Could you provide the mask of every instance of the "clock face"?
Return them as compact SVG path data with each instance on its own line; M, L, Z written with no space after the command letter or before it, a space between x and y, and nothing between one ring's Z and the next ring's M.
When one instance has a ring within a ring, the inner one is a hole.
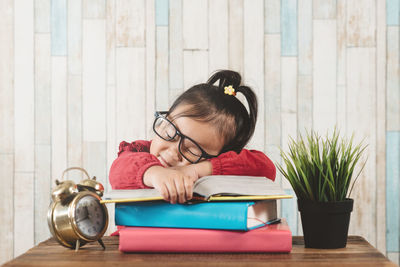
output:
M90 238L94 238L101 233L105 225L106 221L106 215L104 210L102 206L96 198L92 196L88 195L81 198L76 205L75 212L75 218L77 227L82 234Z

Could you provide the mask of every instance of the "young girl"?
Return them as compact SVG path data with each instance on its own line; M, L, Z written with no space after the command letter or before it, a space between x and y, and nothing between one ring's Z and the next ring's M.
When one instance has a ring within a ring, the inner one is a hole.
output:
M193 185L196 180L207 175L238 175L261 176L274 180L276 172L275 166L265 154L259 151L243 149L253 135L257 118L257 100L255 95L249 87L241 85L241 76L236 72L225 70L216 73L210 77L207 83L195 85L178 97L167 112L156 112L153 129L155 136L152 141L145 141L141 140L130 143L122 142L119 147L118 157L113 163L110 169L109 179L113 189L135 189L152 187L158 190L166 201L183 203L193 197ZM236 96L239 91L244 95L248 103L249 113Z

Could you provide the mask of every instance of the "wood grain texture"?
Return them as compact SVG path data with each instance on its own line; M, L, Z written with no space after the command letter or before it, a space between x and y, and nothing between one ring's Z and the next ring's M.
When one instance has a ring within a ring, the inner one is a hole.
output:
M146 1L146 56L145 54L146 60L146 108L145 112L146 116L145 121L146 139L149 140L151 135L151 128L154 116L155 106L155 78L156 72L155 68L156 62L156 28L154 16L155 16L155 4L154 0Z
M162 26L156 26L156 67L155 92L156 104L155 106L156 110L162 110L164 111L169 109L169 71L168 66L169 68L168 59L169 61L168 47L169 43L168 36L168 27Z
M67 50L68 58L67 56L68 64L68 73L74 75L81 75L82 73L82 26L82 0L69 0L67 4L68 11L67 12Z
M1 214L5 214L7 216L2 216L2 223L0 229L0 235L2 238L2 242L0 242L0 265L14 258L14 193L14 154L0 154L0 177L2 177L2 185L0 188L0 193L2 197L2 201L0 203L0 210Z
M57 266L70 266L72 258L74 263L79 264L84 262L85 266L125 266L130 263L134 262L136 266L194 266L208 266L212 265L225 266L298 266L302 267L309 266L330 266L334 267L361 266L371 267L374 266L395 266L364 239L358 236L349 236L347 247L342 249L305 249L302 237L293 236L293 247L291 253L215 253L186 253L182 254L178 253L163 253L159 254L149 253L121 253L118 249L118 237L103 237L106 248L104 252L98 243L91 243L80 249L78 253L60 246L54 239L47 240L20 257L6 264L5 266L25 266L30 263L32 264L46 266L57 264Z
M182 0L170 0L169 5L170 9L169 10L169 88L172 90L176 90L183 91L183 23L182 19L183 15L182 4Z
M264 28L265 34L267 34L280 33L281 29L280 16L281 1L279 0L264 0L264 11L265 23Z
M375 33L376 23L376 11L375 0L349 0L345 2L347 4L346 8L347 26L346 24L347 32L347 46L354 47L372 47L376 45L376 37Z
M229 54L228 41L228 0L218 0L214 1L209 1L209 24L212 25L209 29L208 34L209 32L209 64L208 71L210 74L220 69L228 69L228 58Z
M229 12L229 32L228 36L229 40L228 42L229 48L229 58L228 56L229 64L229 68L243 74L244 65L243 60L243 44L244 40L243 31L243 0L229 0L228 6Z
M206 82L209 76L208 69L208 52L201 50L196 51L190 50L184 50L184 62L183 60L184 67L184 89L186 90L193 86L197 84Z
M15 172L14 177L14 238L14 258L24 253L34 245L34 212L34 176L33 172ZM22 185L24 186L17 186Z
M106 0L82 0L82 17L85 19L103 19L105 18L106 10Z
M117 0L116 3L116 29L117 47L145 47L145 0Z
M208 49L208 0L186 0L181 4L183 4L182 11L183 11L182 16L183 26L183 49Z
M67 130L66 132L67 124L67 104L65 100L67 97L67 59L64 57L52 57L51 84L51 163L51 174L52 180L51 185L58 178L67 167Z
M117 70L116 71L117 75L116 80L116 103L119 103L116 107L116 140L131 142L140 139L144 139L146 135L145 122L145 117L142 112L143 112L145 100L145 80L142 78L145 77L145 57L146 53L144 48L117 48L116 61Z
M386 72L387 104L387 117L386 131L400 131L400 59L399 61L400 53L400 27L396 26L388 26L387 29L387 59Z
M299 0L298 3L298 69L299 75L312 75L313 69L313 21L312 23L313 2L310 0Z
M282 56L296 56L298 52L297 49L297 14L297 0L281 0L281 33L282 43L281 41L282 49L281 47Z
M387 191L386 192L386 207L387 211L386 216L386 225L387 233L386 240L387 252L398 252L400 248L399 249L400 229L400 207L399 203L400 189L399 191L400 185L398 177L400 176L400 132L394 131L388 131L386 139L387 143L386 148L386 156L387 160L386 171L387 175L386 184Z
M336 14L337 0L313 0L313 18L316 19L334 19L336 18Z
M34 87L34 23L33 11L34 9L33 2L28 4L23 1L14 1L14 71L14 79L13 83L14 87L14 119L15 129L14 136L15 170L22 172L33 172L34 168L34 100L35 96Z
M377 42L376 53L376 89L377 115L376 113L377 120L376 129L377 133L376 152L376 169L377 189L376 194L377 200L377 207L382 207L386 205L386 168L385 170L386 162L386 82L386 69L385 67L387 63L386 50L386 1L377 1L377 37L376 44ZM376 213L377 219L377 233L376 231L377 241L376 246L379 251L384 252L386 251L386 209L378 208Z
M323 135L329 130L333 130L336 123L336 22L333 20L313 20L313 33L314 37L313 42L313 55L314 59L313 64L313 128L318 132Z
M264 31L263 28L264 24L263 11L264 11L263 6L264 2L260 0L255 1L251 0L244 0L244 27L244 60L243 81L242 83L252 88L257 97L258 101L264 101L264 81L263 77L264 71L264 39L263 35ZM258 105L258 116L254 134L248 145L259 150L264 150L265 142L264 130L265 124L264 115L264 105Z
M35 1L34 2L34 12L35 20L34 25L36 34L37 33L50 33L50 16L51 4L51 0L37 0Z
M350 137L354 132L354 144L358 144L363 140L368 146L360 160L361 162L355 170L357 174L362 164L366 161L365 167L357 181L351 196L355 201L349 230L351 234L361 233L371 244L376 245L376 213L377 209L376 202L376 189L377 185L376 176L376 130L376 75L375 71L376 57L376 48L352 48L348 50L347 65L349 69L357 69L357 72L349 72L347 76L347 84L348 88L347 101L347 136Z
M51 31L52 56L66 56L67 52L67 0L51 0L51 11L50 15Z
M106 112L104 108L106 104L106 87L106 64L105 59L106 47L105 20L83 20L83 36L82 51L83 55L82 60L82 113L83 135L83 141L100 142L106 140L106 133L105 116Z

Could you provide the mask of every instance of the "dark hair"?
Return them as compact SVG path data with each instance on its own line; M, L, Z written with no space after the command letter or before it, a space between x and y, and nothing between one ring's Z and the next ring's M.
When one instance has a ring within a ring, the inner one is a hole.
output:
M225 144L220 153L233 150L239 153L248 142L254 133L257 116L258 105L256 96L250 87L240 85L241 77L239 73L228 70L221 70L213 74L206 83L196 85L187 90L176 99L169 110L170 115L179 105L186 104L191 107L179 114L176 114L173 119L180 117L190 117L200 121L211 122L216 126L219 132L224 138ZM249 113L244 105L235 95L224 94L225 87L230 85L233 87L236 93L240 92L245 97L248 104ZM217 81L219 83L214 85Z

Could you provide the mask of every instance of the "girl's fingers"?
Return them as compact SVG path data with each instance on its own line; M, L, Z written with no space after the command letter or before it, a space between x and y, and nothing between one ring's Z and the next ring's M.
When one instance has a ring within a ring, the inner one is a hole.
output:
M177 191L177 195L178 197L179 203L185 203L186 201L186 194L184 182L186 180L183 178L178 178L174 180L175 182L175 186Z
M169 201L170 199L169 193L167 188L165 184L162 184L156 187L156 188L160 193L162 197L163 197L165 201Z
M165 183L165 185L168 190L169 196L169 200L171 204L175 204L177 201L177 192L176 187L174 181L172 179Z
M188 200L192 199L193 195L193 179L192 179L189 177L185 177L184 182L185 189L186 193L186 199Z

